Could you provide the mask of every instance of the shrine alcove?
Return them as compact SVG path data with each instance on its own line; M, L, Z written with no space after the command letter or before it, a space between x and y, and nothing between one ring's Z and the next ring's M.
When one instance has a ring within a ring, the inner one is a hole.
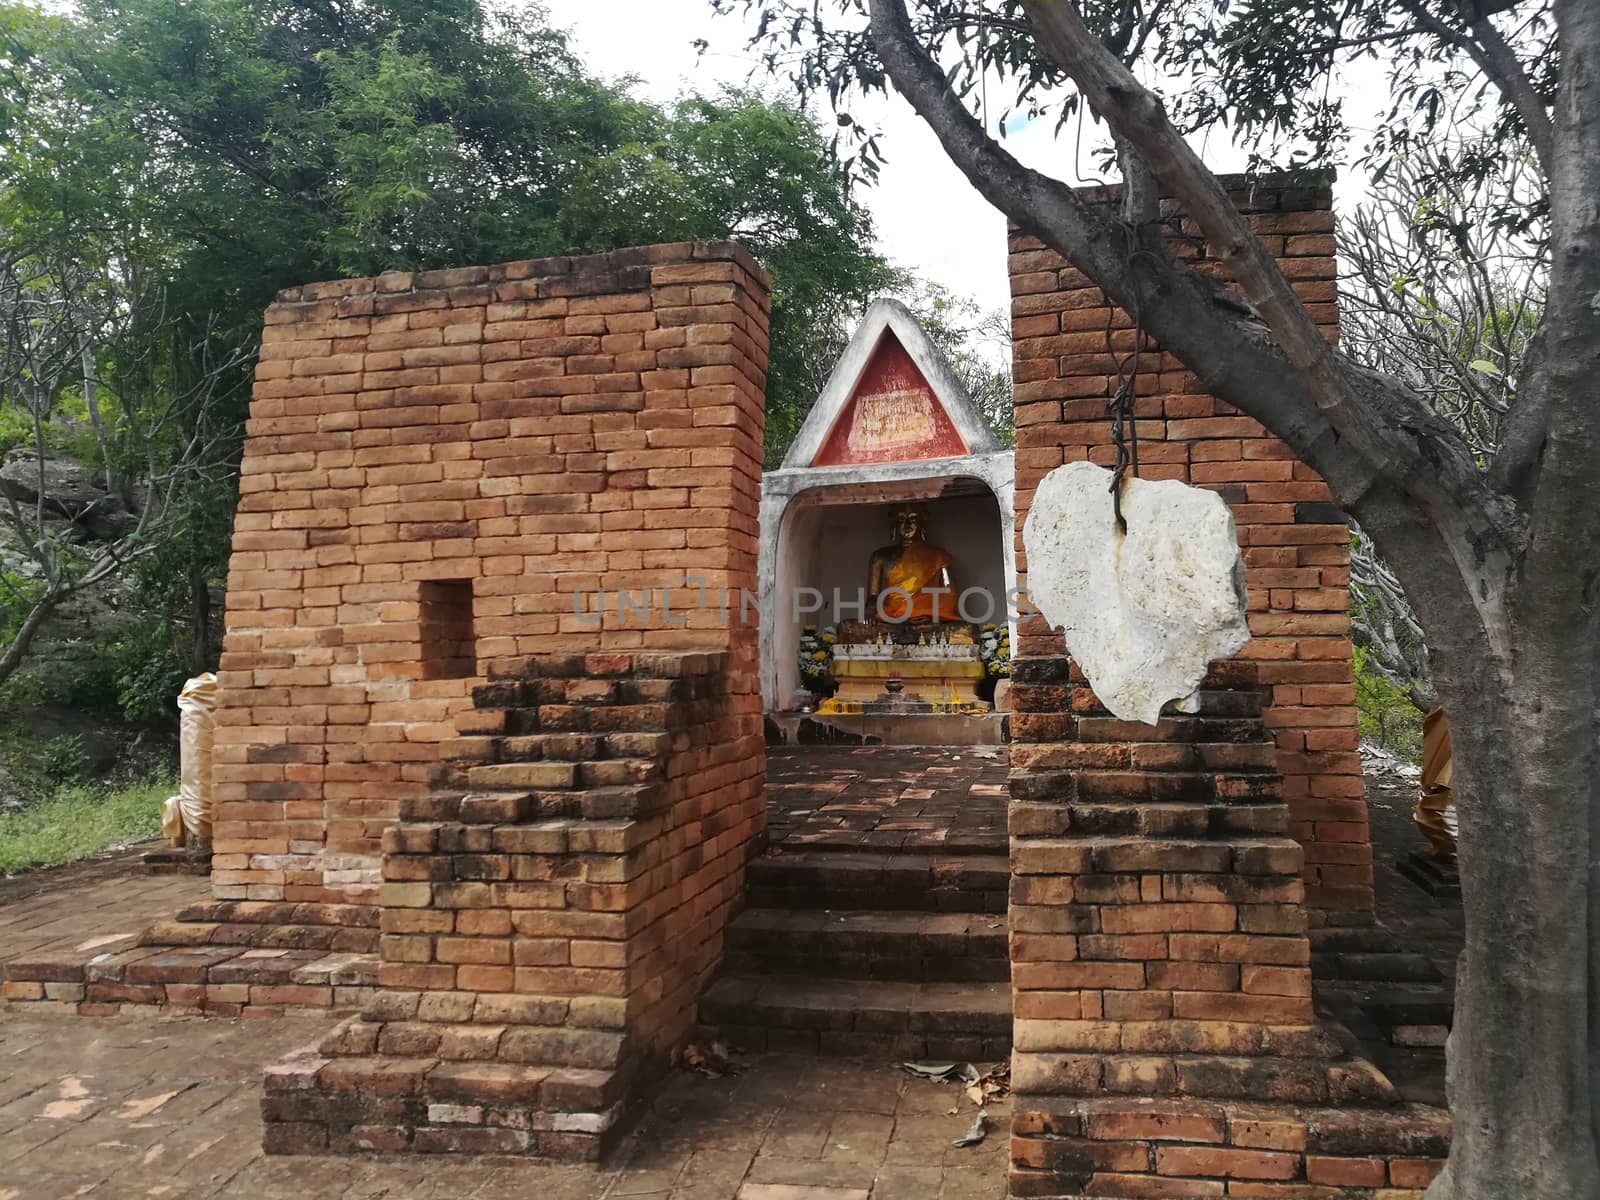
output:
M804 716L813 734L821 724L842 736L899 745L1003 741L1003 722L994 702L994 650L1008 645L1015 571L1013 544L1013 461L935 345L902 304L882 299L871 306L782 464L763 478L760 583L763 696L774 727L793 735ZM902 604L892 593L904 593L905 619L887 619L879 603ZM821 664L807 672L801 654Z

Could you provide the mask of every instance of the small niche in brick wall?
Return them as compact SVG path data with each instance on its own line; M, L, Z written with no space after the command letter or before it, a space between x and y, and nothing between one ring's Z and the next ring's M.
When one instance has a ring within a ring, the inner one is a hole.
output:
M476 651L473 618L473 584L470 578L424 581L420 587L420 619L423 678L438 679L473 677L476 673Z

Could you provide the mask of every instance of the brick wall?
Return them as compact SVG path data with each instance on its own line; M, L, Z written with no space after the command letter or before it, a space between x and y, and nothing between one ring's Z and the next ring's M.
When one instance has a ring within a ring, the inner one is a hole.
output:
M761 776L739 731L739 698L729 690L728 653L610 652L541 655L494 665L491 683L474 688L473 712L458 721L468 732L450 748L457 765L434 793L408 798L385 837L378 992L360 1015L323 1040L320 1057L299 1057L269 1072L265 1145L272 1152L383 1150L526 1153L570 1159L597 1158L690 1032L700 991L721 960L723 928L742 891L744 868L766 818Z
M1450 1122L1444 1111L1407 1103L1380 1069L1352 1053L1353 1041L1314 1017L1301 847L1288 836L1290 821L1253 662L1213 664L1193 716L1168 709L1154 727L1109 715L1064 654L1019 658L1013 670L1010 947L1015 1019L1010 1195L1017 1196L1379 1196L1387 1200L1417 1200L1447 1154Z
M1204 392L1193 373L1153 344L1143 356L1135 413L1141 476L1175 478L1219 491L1232 507L1247 568L1252 640L1240 656L1255 662L1273 697L1265 717L1276 738L1293 835L1305 849L1306 902L1314 909L1369 913L1373 907L1371 852L1357 740L1348 615L1348 526L1322 479L1257 422ZM1036 239L1013 230L1009 258L1013 309L1019 585L1026 591L1026 563L1020 535L1036 485L1049 470L1070 461L1114 462L1106 403L1116 388L1118 365L1134 347L1133 322L1081 274ZM1331 181L1302 186L1282 179L1251 183L1231 180L1235 202L1275 255L1329 338L1338 333ZM1162 209L1175 226L1174 249L1202 270L1220 271L1189 224L1165 201ZM1050 653L1061 645L1037 618L1022 628L1018 653ZM1089 199L1110 203L1118 189L1088 189Z
M371 902L380 881L380 838L405 796L424 792L487 661L577 648L726 650L740 739L760 772L755 633L685 601L699 589L754 587L768 306L766 274L736 245L715 243L658 246L615 253L316 284L284 293L268 312L249 423L229 579L216 756L217 810L213 887L219 899ZM638 616L672 588L672 622ZM619 617L615 588L628 588L635 607Z

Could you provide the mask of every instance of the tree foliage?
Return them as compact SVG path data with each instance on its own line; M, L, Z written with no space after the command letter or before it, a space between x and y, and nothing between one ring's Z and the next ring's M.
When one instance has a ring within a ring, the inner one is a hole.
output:
M49 16L25 5L0 5L0 231L15 259L46 254L80 275L139 291L138 313L125 305L116 340L87 332L101 391L138 384L129 418L210 378L206 455L175 474L161 534L142 541L137 570L124 575L139 606L170 634L140 642L166 658L134 677L160 678L215 661L214 589L224 575L249 368L263 310L278 290L310 280L598 251L659 241L737 237L774 272L773 354L768 394L775 437L796 426L814 398L795 349L818 329L839 328L898 277L877 251L871 221L830 156L827 138L797 106L744 91L689 97L663 108L593 76L537 5L492 9L474 0L89 0L71 16ZM59 435L48 419L22 434L28 444L48 444ZM63 374L62 400L80 403L84 385ZM150 468L127 464L126 479L144 478Z

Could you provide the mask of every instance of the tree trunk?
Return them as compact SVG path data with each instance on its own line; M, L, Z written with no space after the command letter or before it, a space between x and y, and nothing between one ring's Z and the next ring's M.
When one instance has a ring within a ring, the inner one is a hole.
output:
M1591 1062L1595 937L1591 918L1594 709L1593 657L1571 654L1573 638L1561 627L1523 628L1509 663L1481 659L1440 665L1444 705L1450 715L1460 829L1459 859L1466 930L1449 1052L1449 1099L1456 1118L1449 1168L1428 1193L1430 1200L1591 1200L1600 1194L1600 1151L1594 1133L1595 1085ZM1549 669L1564 656L1567 669Z
M1532 369L1526 372L1517 408L1543 420L1535 489L1527 505L1528 543L1502 595L1478 595L1484 645L1472 654L1432 603L1419 607L1430 641L1451 647L1434 659L1451 724L1461 833L1459 851L1466 935L1449 1056L1449 1093L1456 1124L1449 1168L1428 1194L1441 1200L1591 1200L1600 1195L1600 964L1600 869L1600 727L1600 542L1595 531L1600 519L1600 419L1593 382L1600 377L1600 64L1600 8L1590 0L1559 0L1562 90L1554 109L1556 153L1550 171L1552 262L1548 299ZM1475 547L1459 544L1455 556L1468 561Z
M50 588L37 602L24 620L12 642L0 654L0 684L4 683L25 661L29 650L44 623L69 593L65 588Z
M209 581L203 567L191 563L188 574L191 621L191 637L188 658L188 664L191 675L197 675L211 669L210 621L211 617L211 598Z

